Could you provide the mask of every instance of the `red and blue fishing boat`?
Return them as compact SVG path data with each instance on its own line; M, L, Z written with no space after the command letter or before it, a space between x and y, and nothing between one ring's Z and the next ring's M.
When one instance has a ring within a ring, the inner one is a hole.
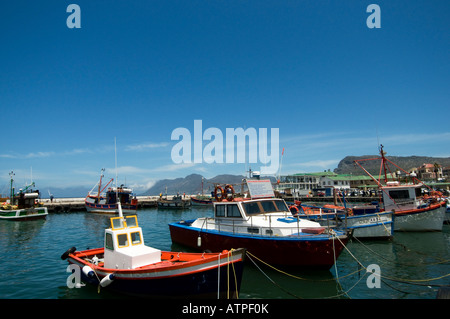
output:
M234 198L234 191L231 185L227 185L214 204L214 217L204 217L193 220L187 220L169 224L172 242L187 246L194 249L215 251L237 247L243 247L252 255L269 264L287 266L299 266L329 269L339 256L351 236L346 231L336 230L322 226L317 222L301 219L293 216L283 199L275 198L270 180L247 180L249 196L244 198Z
M166 252L145 245L142 230L135 215L129 215L123 216L120 211L119 217L111 217L111 227L105 230L104 247L80 251L73 247L62 254L61 259L66 260L70 263L67 270L80 275L80 281L97 286L99 290L104 289L123 294L142 297L167 298L194 298L198 297L229 298L238 298L242 276L245 249L233 249L212 253Z
M123 185L114 187L108 187L114 179L112 178L102 189L102 181L104 169L103 168L99 181L88 194L85 199L85 206L87 211L95 213L118 214L119 211L118 200L121 204L122 212L129 214L137 213L138 205L138 200L131 189ZM92 192L98 185L97 193ZM105 193L102 192L106 189Z

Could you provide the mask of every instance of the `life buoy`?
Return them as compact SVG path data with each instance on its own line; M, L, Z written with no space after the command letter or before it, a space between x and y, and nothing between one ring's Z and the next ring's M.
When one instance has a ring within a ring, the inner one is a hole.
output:
M229 201L233 201L235 192L233 186L231 184L227 184L225 187L223 196L222 197L223 199L227 199ZM229 189L231 191L231 195L229 198L228 193Z
M295 215L299 214L299 210L297 206L295 205L291 205L289 208L289 209L292 214L292 215L297 216Z
M214 196L216 200L216 201L221 202L224 197L224 193L225 195L224 191L221 186L216 186L214 190ZM220 190L220 198L218 195L218 190Z
M432 191L431 194L431 196L441 197L442 195L443 194L439 191Z
M76 247L71 247L71 248L66 251L66 252L61 255L61 259L64 260L66 260L70 254L74 253L76 251Z

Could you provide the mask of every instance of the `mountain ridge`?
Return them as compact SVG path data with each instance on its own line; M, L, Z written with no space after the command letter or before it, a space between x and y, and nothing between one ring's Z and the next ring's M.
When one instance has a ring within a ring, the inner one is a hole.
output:
M406 171L419 167L424 164L432 164L437 163L442 167L446 167L450 166L450 157L440 157L418 156L412 155L414 156L387 156L385 157ZM365 155L361 156L347 156L340 161L338 165L334 170L335 173L340 174L344 174L365 175L364 171L357 165L353 162L356 160L375 158L379 158L379 155ZM362 165L370 174L378 174L380 170L381 160L374 161L364 161ZM389 166L396 172L399 169L393 165Z
M221 174L208 179L199 174L190 174L185 177L181 177L172 179L165 179L157 181L153 186L144 191L136 192L137 196L158 196L160 193L165 194L167 189L167 194L171 195L185 193L189 195L198 194L202 192L202 177L203 179L203 190L204 194L210 194L214 189L214 184L240 184L245 177L244 175ZM450 157L440 157L418 156L387 156L385 157L408 172L412 168L418 167L425 163L430 164L437 163L443 167L450 167ZM41 192L42 198L48 198L51 191L55 198L85 197L90 188L73 186L64 188L42 187L37 187ZM379 158L379 155L364 155L360 156L347 156L342 159L333 171L338 174L342 174L365 175L365 173L358 165L354 164L355 160L374 158ZM364 161L362 166L372 174L378 174L380 170L380 160L376 161ZM261 177L261 179L271 179L274 183L276 180L272 177ZM391 169L398 170L395 166L391 165Z
M142 196L153 196L166 193L170 195L177 194L181 194L185 193L190 195L202 193L202 177L203 179L203 190L204 194L210 194L214 189L214 184L240 184L245 177L246 176L241 175L221 174L209 179L205 178L201 175L197 174L191 174L183 178L169 179L159 180L149 189L142 193Z

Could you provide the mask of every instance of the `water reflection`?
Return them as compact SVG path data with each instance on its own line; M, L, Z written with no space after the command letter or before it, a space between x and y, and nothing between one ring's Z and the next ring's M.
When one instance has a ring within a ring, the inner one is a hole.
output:
M311 271L283 269L286 273L279 272L265 265L258 263L259 269L249 260L245 263L240 298L282 299L303 298L326 298L336 296L344 291L348 293L348 298L361 299L435 298L439 285L448 285L450 276L444 277L448 274L450 255L450 225L445 225L442 232L428 233L395 233L393 241L350 242L337 261L336 266L327 271ZM48 215L46 220L19 222L4 221L0 223L0 258L2 265L0 275L0 297L5 298L119 298L119 296L102 290L98 295L97 288L88 286L78 289L70 289L66 287L66 280L69 275L66 271L68 263L60 259L62 253L72 246L81 249L103 247L104 228L109 227L109 215L72 212ZM189 251L187 248L171 242L168 223L212 215L212 208L193 208L181 211L159 210L155 208L138 210L138 221L143 230L146 244L162 250ZM369 289L366 283L368 275L358 262L366 267L371 264L378 264L384 277L381 288ZM436 280L426 282L412 281L413 280L440 278ZM411 280L410 283L391 280L386 278Z
M341 288L331 272L326 270L301 270L293 268L287 269L274 269L259 263L247 262L245 265L244 274L241 286L241 291L240 298L258 298L281 299L305 299L328 298L345 298L345 296L341 296Z
M346 279L341 281L345 289L350 290L351 298L391 298L395 299L412 298L435 298L438 288L443 285L448 285L448 264L450 263L449 230L445 225L443 231L426 233L420 232L396 233L391 241L381 242L374 241L364 242L353 241L347 245L348 251L344 251L338 260L339 276ZM367 279L369 275L359 264L366 267L374 263L380 267L381 287L370 289L367 284Z
M46 219L38 219L40 220L18 221L0 221L0 235L2 239L1 241L0 248L4 245L5 248L19 246L25 243L33 240L39 233L43 227L47 223Z

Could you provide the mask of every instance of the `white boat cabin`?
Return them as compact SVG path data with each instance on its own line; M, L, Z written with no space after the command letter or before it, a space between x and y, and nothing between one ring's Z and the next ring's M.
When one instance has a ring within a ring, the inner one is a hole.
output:
M310 231L312 229L322 228L319 223L294 217L283 199L275 198L270 180L247 180L250 198L238 198L219 201L213 203L214 207L214 218L199 218L192 222L191 226L200 230L211 230L221 232L230 232L236 234L266 236L289 236L298 235L302 232Z
M244 201L236 201L230 202L226 201L220 202L214 202L214 214L215 218L222 218L247 219L252 216L254 216L272 213L284 213L288 215L292 215L291 214L284 200L280 199L272 198L268 198L264 199L252 200Z
M161 251L145 245L141 227L138 227L137 216L133 215L132 216L116 217L111 218L111 228L105 229L104 256L104 267L114 269L133 269L162 261L161 260Z
M221 232L228 232L264 236L293 236L311 229L321 228L319 223L307 220L300 219L293 217L284 200L273 198L237 201L227 201L214 203L214 218L199 218L193 222L191 226L207 230L215 230Z
M386 211L391 210L407 210L420 208L422 206L427 204L421 200L421 192L422 184L408 185L401 185L397 182L388 182L387 186L382 187L383 198L384 208Z

